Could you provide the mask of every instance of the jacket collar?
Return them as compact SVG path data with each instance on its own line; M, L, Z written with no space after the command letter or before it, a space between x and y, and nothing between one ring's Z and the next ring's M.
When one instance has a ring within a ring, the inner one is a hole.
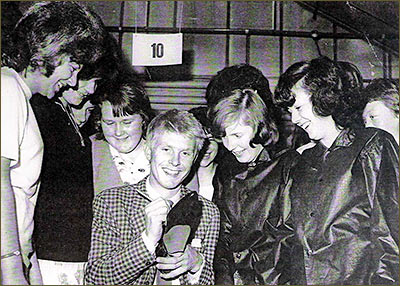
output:
M139 182L137 184L138 193L143 197L146 197L146 199L151 201L146 186L146 182L149 176L148 174L146 177ZM191 192L191 191L182 184L181 183L179 193L180 191L180 198L182 198Z
M332 151L339 147L347 147L351 146L354 141L355 137L355 134L353 130L347 129L343 129L336 138L333 143L329 148L325 147L321 142L319 142L313 147L308 150L305 150L304 153L312 153L314 156L321 153L328 152Z
M271 159L271 157L268 151L264 148L259 155L255 161L247 164L243 164L243 166L246 166L245 170L235 175L235 178L239 179L243 179L242 180L246 178L249 172L252 172L259 164L270 161Z
M355 138L355 132L352 130L348 128L346 128L341 131L330 148L329 149L331 150L337 147L346 147L350 146L353 142Z
M319 169L323 161L325 161L329 153L339 148L345 148L350 147L353 143L355 139L355 132L350 129L343 129L339 134L333 143L329 148L325 147L320 141L313 147L304 151L302 155L306 164L310 165L314 168Z

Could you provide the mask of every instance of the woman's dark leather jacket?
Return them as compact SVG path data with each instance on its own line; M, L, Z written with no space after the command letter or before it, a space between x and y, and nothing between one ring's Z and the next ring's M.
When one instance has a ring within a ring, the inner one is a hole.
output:
M293 235L293 230L285 223L289 217L288 190L289 186L287 181L290 165L294 164L298 155L295 151L286 152L272 160L268 152L264 149L258 158L255 164L243 164L240 172L223 182L222 198L219 202L221 213L221 231L214 264L216 284L281 284L288 282L289 276L287 265L284 260L289 258L288 253L287 240L289 236Z
M392 284L399 285L399 219L398 196L399 192L398 147L392 136L385 132L374 128L366 128L357 133L344 129L329 149L319 144L303 153L293 171L293 183L290 193L293 220L295 233L291 255L292 261L292 272L291 284L301 285L308 284L360 285L379 284Z

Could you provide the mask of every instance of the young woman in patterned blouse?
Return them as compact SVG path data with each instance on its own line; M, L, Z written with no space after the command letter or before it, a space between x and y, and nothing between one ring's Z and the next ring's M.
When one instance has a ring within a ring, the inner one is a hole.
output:
M99 93L99 107L95 115L96 126L99 132L91 137L92 141L94 181L95 194L105 189L126 184L133 184L138 182L149 174L149 163L144 154L145 135L147 126L155 114L151 108L149 99L145 92L143 87L134 79L130 77L126 78L105 86Z

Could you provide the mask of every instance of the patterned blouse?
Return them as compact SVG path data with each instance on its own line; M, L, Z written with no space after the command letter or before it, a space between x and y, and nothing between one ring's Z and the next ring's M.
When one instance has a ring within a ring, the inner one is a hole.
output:
M122 181L126 184L135 184L142 180L146 176L150 173L150 165L148 160L143 152L138 153L137 157L135 157L133 161L129 154L124 154L119 152L114 148L110 144L109 146L113 161L121 177Z

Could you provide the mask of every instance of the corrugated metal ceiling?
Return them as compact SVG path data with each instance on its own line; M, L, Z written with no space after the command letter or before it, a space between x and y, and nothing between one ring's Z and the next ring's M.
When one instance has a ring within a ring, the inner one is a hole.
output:
M314 13L314 17L324 17L336 24L340 27L350 32L364 37L364 39L397 56L399 51L399 1L295 1L298 5Z

